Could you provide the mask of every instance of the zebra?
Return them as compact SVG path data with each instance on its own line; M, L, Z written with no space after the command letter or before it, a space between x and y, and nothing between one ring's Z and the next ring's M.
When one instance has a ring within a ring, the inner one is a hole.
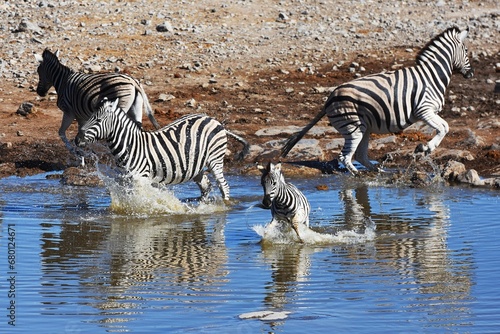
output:
M242 159L249 151L249 143L239 136L227 130L216 120L206 115L198 114L185 115L167 126L155 131L145 131L132 121L118 105L118 99L111 101L105 99L99 108L79 130L74 142L79 147L83 147L87 144L100 140L106 140L112 154L115 158L117 165L126 171L128 175L148 178L155 184L179 184L192 180L200 187L202 201L206 201L211 188L210 181L204 172L205 166L214 175L224 200L229 200L229 187L223 175L223 166L227 143L227 134L243 144L243 149L238 158Z
M35 57L39 64L37 69L39 80L36 91L39 96L45 96L53 85L58 95L57 105L63 112L62 122L58 134L70 152L76 155L76 150L67 138L66 131L75 118L80 128L93 113L97 106L104 97L111 99L119 98L119 107L126 111L130 118L142 125L142 109L144 104L149 119L157 130L160 127L153 115L153 111L141 84L135 79L125 74L111 73L88 74L76 72L59 62L59 50L54 53L45 48L41 56L35 53Z
M437 131L434 136L426 145L419 143L414 152L429 155L440 143L449 130L448 123L437 114L443 109L445 91L450 82L453 71L458 71L466 78L472 78L473 72L464 43L468 30L461 31L456 26L446 30L429 41L416 56L416 65L389 72L370 75L355 79L339 86L331 93L320 113L299 132L290 137L281 150L281 157L285 157L293 147L324 115L328 115L331 125L335 127L346 140L338 159L353 174L359 173L351 162L353 157L369 170L378 170L368 159L368 145L370 133L393 133L401 131L417 121L422 121Z
M262 202L262 208L271 209L272 217L272 221L266 226L276 226L284 221L289 223L297 235L299 241L304 242L299 232L309 228L310 203L302 192L297 187L290 183L286 182L281 168L281 163L274 164L270 161L266 167L259 165L256 167L262 172L261 182L264 192L264 196Z

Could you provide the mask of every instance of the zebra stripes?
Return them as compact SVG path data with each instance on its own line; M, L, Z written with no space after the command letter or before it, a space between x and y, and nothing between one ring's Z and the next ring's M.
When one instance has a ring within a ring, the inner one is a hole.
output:
M110 73L88 74L76 72L59 62L57 51L55 54L46 49L41 56L35 55L39 63L38 70L39 80L36 91L38 95L45 96L53 85L58 95L57 105L63 112L63 119L58 133L63 142L72 153L76 153L66 136L66 131L75 118L78 123L79 127L83 126L96 109L99 103L106 97L110 99L119 99L119 107L127 113L129 117L138 123L142 125L142 110L144 105L149 119L157 129L160 127L154 117L153 112L143 88L138 81L128 75L116 73Z
M419 144L414 152L431 153L440 143L449 130L447 122L437 115L443 108L445 91L450 82L453 71L458 71L466 78L473 77L473 70L470 64L464 42L468 32L453 27L436 36L417 54L415 66L394 71L371 75L353 80L339 86L332 92L320 113L302 130L289 138L282 149L281 156L285 157L293 147L324 115L328 115L330 122L346 140L339 159L352 174L358 173L351 161L353 157L371 171L377 169L368 159L368 145L370 133L393 133L401 131L417 121L422 121L437 131L435 135L426 145Z
M225 201L229 199L229 187L223 175L223 165L227 144L227 134L244 144L240 157L248 153L249 145L244 139L224 129L218 121L205 115L187 115L175 121L162 129L151 132L144 131L123 112L118 106L118 99L113 102L105 100L99 108L80 129L74 142L80 147L98 140L106 140L109 147L116 160L118 166L124 168L130 175L149 178L153 183L170 184L179 184L193 179L200 188L202 200L206 200L211 187L208 178L204 172L205 167L213 173Z
M285 181L284 176L281 170L281 163L276 164L270 163L265 167L258 165L258 169L262 172L261 182L264 192L262 204L263 208L270 208L272 213L272 220L267 226L275 226L284 221L289 223L296 233L301 242L300 232L304 227L309 228L309 221L310 205L307 199L301 191L297 189L294 185Z

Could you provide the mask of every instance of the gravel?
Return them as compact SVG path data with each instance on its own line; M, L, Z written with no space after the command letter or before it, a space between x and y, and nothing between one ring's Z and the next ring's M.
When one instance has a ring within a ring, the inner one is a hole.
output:
M142 0L134 1L41 1L3 2L0 6L0 33L3 43L0 53L0 76L17 87L36 84L36 65L32 53L41 53L45 48L62 50L62 59L72 68L89 72L131 68L145 70L158 67L173 71L181 66L209 69L215 73L229 70L256 70L269 67L277 67L310 70L334 60L342 62L350 54L387 50L387 57L391 57L391 48L405 46L409 49L422 46L432 37L452 25L471 29L468 43L474 57L491 56L498 53L500 40L500 9L497 1L404 1L400 2L328 0L311 2L303 0L271 2L262 0L232 1L217 0L209 1L168 1L162 2ZM147 77L147 70L141 74Z

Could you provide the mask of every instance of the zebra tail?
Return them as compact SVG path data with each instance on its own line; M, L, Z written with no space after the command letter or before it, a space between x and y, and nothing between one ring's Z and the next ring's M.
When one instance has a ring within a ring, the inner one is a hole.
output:
M147 115L149 119L154 126L157 130L161 128L161 127L154 117L154 112L149 102L149 100L142 86L143 85L140 85L141 93L143 97L144 107L145 105Z
M248 142L246 140L230 131L226 129L226 134L240 142L243 146L243 148L239 155L238 153L237 160L240 161L245 157L245 156L249 154L250 150L250 146Z
M280 156L284 158L289 152L315 124L319 122L326 114L326 108L323 108L315 117L311 122L304 127L301 131L294 134L289 138L283 147L281 151L281 155Z

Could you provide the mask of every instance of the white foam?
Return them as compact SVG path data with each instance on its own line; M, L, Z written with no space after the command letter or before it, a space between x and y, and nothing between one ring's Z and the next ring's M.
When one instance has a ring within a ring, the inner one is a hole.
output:
M145 216L163 214L208 214L227 210L226 206L222 199L214 200L208 203L202 203L198 201L186 202L181 201L176 195L173 190L163 187L153 186L150 180L141 177L133 178L129 177L125 178L108 169L104 168L98 171L98 175L103 181L110 194L111 200L111 204L110 209L117 214L125 214L139 216Z
M316 245L339 244L350 244L363 243L374 239L376 234L376 226L370 218L366 218L365 221L366 227L364 232L358 232L351 230L346 230L340 231L334 234L317 232L309 228L303 228L300 232L302 243ZM263 225L254 225L252 228L258 235L262 237L262 242L266 243L281 244L298 243L300 242L295 232L289 228L280 228L275 226Z

